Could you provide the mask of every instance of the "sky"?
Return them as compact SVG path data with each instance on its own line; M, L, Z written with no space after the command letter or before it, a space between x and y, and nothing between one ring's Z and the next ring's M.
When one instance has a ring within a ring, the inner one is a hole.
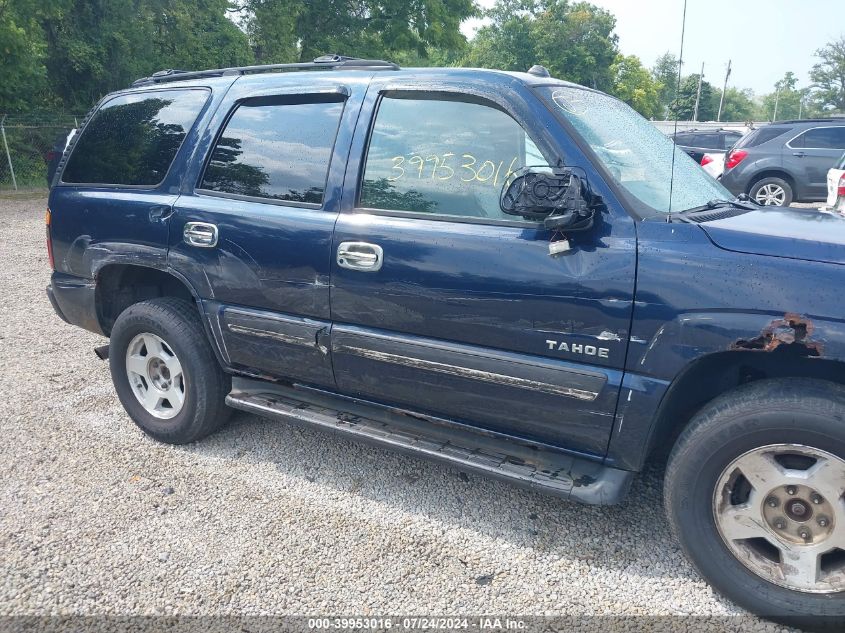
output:
M818 60L813 53L829 42L845 35L845 3L841 0L688 0L684 49L684 74L699 73L703 61L705 80L721 88L729 58L733 64L728 86L751 89L758 95L774 92L774 82L782 78L786 71L792 71L799 79L798 88L809 86L809 70ZM658 56L668 51L679 55L684 0L588 0L594 4L616 15L620 51L627 55L635 54L650 68ZM469 38L479 26L479 20L469 20L461 28ZM481 7L490 7L495 0L476 0Z

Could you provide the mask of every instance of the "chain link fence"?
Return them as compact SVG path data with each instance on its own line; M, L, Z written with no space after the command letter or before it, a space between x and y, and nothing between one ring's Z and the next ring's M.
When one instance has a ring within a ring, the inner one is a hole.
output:
M64 148L66 140L71 131L77 127L85 116L68 114L18 115L0 115L0 191L22 191L48 188L48 176L51 160L54 168Z

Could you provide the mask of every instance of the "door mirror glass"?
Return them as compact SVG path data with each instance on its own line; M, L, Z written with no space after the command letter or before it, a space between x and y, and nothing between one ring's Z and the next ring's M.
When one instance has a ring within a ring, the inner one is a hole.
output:
M527 167L516 171L503 186L500 198L500 206L503 213L520 216L533 221L543 221L546 228L564 231L579 231L591 228L593 223L594 211L585 190L585 181L568 169L558 169Z

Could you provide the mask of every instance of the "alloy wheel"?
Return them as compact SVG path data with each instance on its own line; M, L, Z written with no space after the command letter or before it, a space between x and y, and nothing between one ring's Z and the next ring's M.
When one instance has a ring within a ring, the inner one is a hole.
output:
M784 204L786 197L786 193L782 186L772 183L762 185L755 195L755 200L758 204L772 206L781 206Z
M717 528L727 547L744 566L767 581L792 590L811 593L845 592L845 460L823 450L797 444L775 444L751 450L732 461L719 478L713 501L713 512Z
M160 337L154 334L145 332L137 335L132 339L128 347L126 357L126 369L130 387L134 395L147 412L157 418L168 419L175 417L182 409L185 397L185 377L179 360L169 345Z

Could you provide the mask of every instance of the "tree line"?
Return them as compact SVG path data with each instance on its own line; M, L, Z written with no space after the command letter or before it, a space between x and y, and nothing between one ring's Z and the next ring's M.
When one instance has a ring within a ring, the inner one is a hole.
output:
M470 0L173 0L0 0L0 53L3 59L0 87L0 113L84 112L104 94L128 86L133 80L167 68L194 70L206 68L310 60L327 52L391 60L407 66L451 65L525 70L538 63L547 67L553 76L602 90L623 99L646 117L692 119L699 85L699 74L685 75L678 85L678 59L668 52L648 68L639 57L620 53L613 14L588 3L565 0L498 0L490 10L482 11ZM818 62L809 72L813 85L800 88L793 72L787 72L768 95L756 96L751 91L729 86L722 100L721 89L702 80L698 120L715 120L719 102L723 100L721 120L767 120L845 112L845 36L818 49ZM460 32L460 24L469 17L486 17L487 21L469 42Z

